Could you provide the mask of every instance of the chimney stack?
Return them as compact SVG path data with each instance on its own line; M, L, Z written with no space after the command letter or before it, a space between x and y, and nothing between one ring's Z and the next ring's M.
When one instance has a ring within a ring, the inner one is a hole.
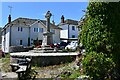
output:
M61 19L61 23L64 23L64 16L62 15Z
M11 15L9 15L8 19L8 23L11 23Z

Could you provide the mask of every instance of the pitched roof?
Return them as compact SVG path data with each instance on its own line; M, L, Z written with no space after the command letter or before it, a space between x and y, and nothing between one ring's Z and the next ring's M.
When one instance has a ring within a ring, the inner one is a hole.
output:
M51 23L50 22L50 26L55 29L60 29L62 28L58 27L55 25ZM46 20L39 20L45 25L46 25Z
M56 26L67 24L78 25L79 21L70 19L66 19L64 23L60 23Z
M64 23L69 24L78 25L78 21L70 19L68 19L64 21L66 22Z
M26 26L24 27L29 27L34 23L38 21L39 22L41 22L46 28L46 20L35 19L25 18L20 18L22 17L18 18L13 21L9 24L9 23L6 24L3 29L11 25L20 24L22 24ZM62 29L58 27L51 23L50 22L50 27L52 27L54 29Z

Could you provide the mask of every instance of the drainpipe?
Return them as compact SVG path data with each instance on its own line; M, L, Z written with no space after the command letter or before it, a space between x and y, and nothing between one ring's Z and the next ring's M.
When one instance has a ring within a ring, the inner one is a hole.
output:
M10 31L9 36L10 38L9 43L9 48L11 45L11 27L13 26L10 26Z
M30 39L30 26L29 28L28 39L28 45L29 47L31 42Z

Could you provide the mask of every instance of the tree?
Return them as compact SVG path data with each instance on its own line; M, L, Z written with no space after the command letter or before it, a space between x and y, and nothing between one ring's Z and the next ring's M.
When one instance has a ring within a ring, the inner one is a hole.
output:
M95 79L105 79L107 78L112 79L119 78L120 70L120 34L120 2L113 2L115 3L107 2L90 2L87 8L86 16L84 20L84 24L81 27L82 30L79 37L80 38L80 42L85 46L86 50L86 56L83 61L84 72L92 78ZM102 74L103 73L105 74Z

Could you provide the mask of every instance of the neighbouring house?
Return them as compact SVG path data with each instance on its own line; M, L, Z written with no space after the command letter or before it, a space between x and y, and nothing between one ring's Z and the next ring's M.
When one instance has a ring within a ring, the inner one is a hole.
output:
M40 45L42 44L43 36L43 32L47 31L46 30L46 20L35 19L23 18L18 18L12 21L11 20L11 15L9 15L8 19L8 23L3 27L2 32L2 50L7 53L10 51L11 50L9 50L11 46L17 46L21 45L24 46L29 46L36 45L36 44L38 41ZM51 23L50 24L51 32L53 32L53 43L59 43L60 41L60 32L61 28L58 27Z
M81 29L77 27L78 25L78 21L70 19L68 19L64 20L64 16L62 14L61 21L57 26L63 29L60 31L60 38L61 40L66 42L76 40L78 39L78 35L80 30Z

